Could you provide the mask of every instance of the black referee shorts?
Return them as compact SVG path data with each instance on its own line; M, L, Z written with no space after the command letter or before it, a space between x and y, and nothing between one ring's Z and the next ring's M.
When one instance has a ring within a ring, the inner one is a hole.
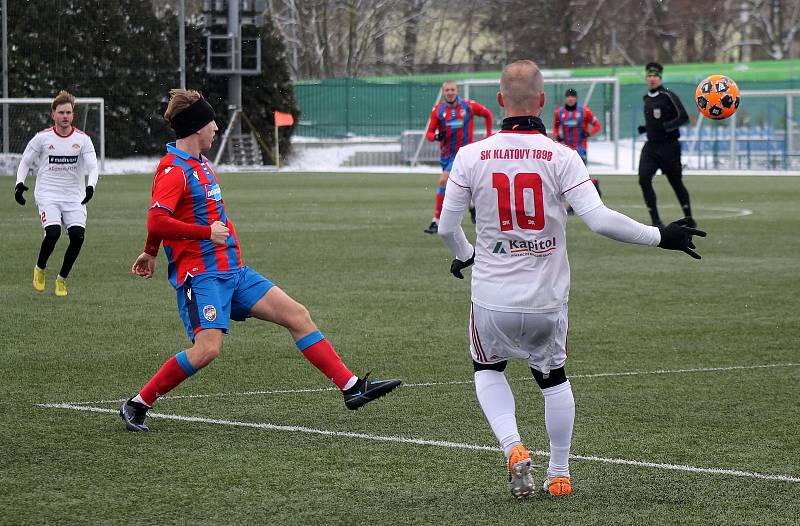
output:
M673 141L661 143L656 143L648 141L643 146L640 158L638 173L640 177L647 177L652 178L658 169L661 169L662 173L670 177L679 177L682 175L681 148L679 141Z

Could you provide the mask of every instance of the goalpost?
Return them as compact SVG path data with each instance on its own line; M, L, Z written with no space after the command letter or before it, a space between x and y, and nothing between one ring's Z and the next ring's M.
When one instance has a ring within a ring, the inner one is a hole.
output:
M546 104L542 111L542 117L546 127L550 128L553 111L556 107L563 104L564 92L567 88L574 88L578 93L578 102L582 105L590 107L601 122L604 136L613 143L613 168L619 170L620 89L617 77L575 77L553 78L544 78L546 97ZM459 87L459 94L462 98L474 100L490 108L494 113L496 122L499 122L503 110L496 103L496 94L499 90L499 79L495 80L474 79L456 82ZM413 167L418 163L425 141L425 132L430 123L429 119L419 138L413 155L409 160ZM442 99L442 91L440 87L432 107ZM476 118L476 128L483 125L482 118ZM415 135L421 132L405 132Z
M0 98L0 105L3 109L2 114L2 153L0 153L0 175L15 175L26 145L37 132L53 125L50 107L52 98ZM74 126L88 134L92 139L98 156L100 173L104 172L105 164L105 117L104 98L76 98L75 109Z

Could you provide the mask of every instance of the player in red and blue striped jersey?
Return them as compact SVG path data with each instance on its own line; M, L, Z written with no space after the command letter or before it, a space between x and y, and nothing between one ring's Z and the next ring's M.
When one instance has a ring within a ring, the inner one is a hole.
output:
M565 91L564 105L557 108L554 113L553 132L556 136L555 140L577 151L584 164L588 164L587 142L589 137L596 135L601 129L600 123L590 108L579 104L577 100L577 90L570 88ZM592 177L591 180L601 196L598 178ZM572 207L567 207L568 213L572 215Z
M431 224L424 232L432 234L436 233L444 199L445 190L450 170L459 148L473 142L474 117L479 116L485 119L486 136L492 135L492 124L493 116L491 110L476 102L459 97L456 83L452 81L445 81L442 86L444 101L440 102L432 109L425 138L429 141L439 141L441 150L440 161L442 171L436 196L435 212ZM474 207L471 211L474 219Z
M221 351L223 334L229 331L230 319L241 321L251 317L285 326L305 358L342 389L347 409L356 409L396 388L401 382L397 380L372 380L354 375L344 364L332 346L313 322L307 309L258 272L243 265L239 243L234 226L228 215L218 179L202 152L209 151L217 130L213 109L197 91L173 89L165 116L176 133L177 141L170 144L155 173L147 224L148 236L144 251L133 264L132 273L148 279L154 275L159 246L163 242L168 262L168 279L176 290L178 310L193 346L168 359L137 395L122 403L120 415L129 431L147 431L146 414L155 401L215 359Z

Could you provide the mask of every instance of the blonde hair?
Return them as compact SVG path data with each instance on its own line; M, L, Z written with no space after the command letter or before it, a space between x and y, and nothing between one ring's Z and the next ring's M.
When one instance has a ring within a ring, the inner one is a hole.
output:
M194 103L203 98L199 91L193 90L188 90L177 88L170 90L170 97L167 108L164 114L164 118L168 121L170 121L179 113Z
M63 104L70 104L74 111L75 101L75 97L70 93L62 89L58 94L53 100L51 104L51 111L55 111L57 107Z
M443 88L448 85L452 85L458 88L456 81L452 80L447 80L442 83L442 88Z

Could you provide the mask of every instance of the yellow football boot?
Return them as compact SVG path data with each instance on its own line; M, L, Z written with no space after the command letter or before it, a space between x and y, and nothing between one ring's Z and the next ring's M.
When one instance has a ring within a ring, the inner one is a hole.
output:
M45 290L46 278L46 270L37 268L39 267L37 266L34 267L33 282L33 287L36 291L41 293Z
M55 284L55 295L59 297L64 297L68 295L68 289L67 291L66 281L63 279L58 279L57 277Z

